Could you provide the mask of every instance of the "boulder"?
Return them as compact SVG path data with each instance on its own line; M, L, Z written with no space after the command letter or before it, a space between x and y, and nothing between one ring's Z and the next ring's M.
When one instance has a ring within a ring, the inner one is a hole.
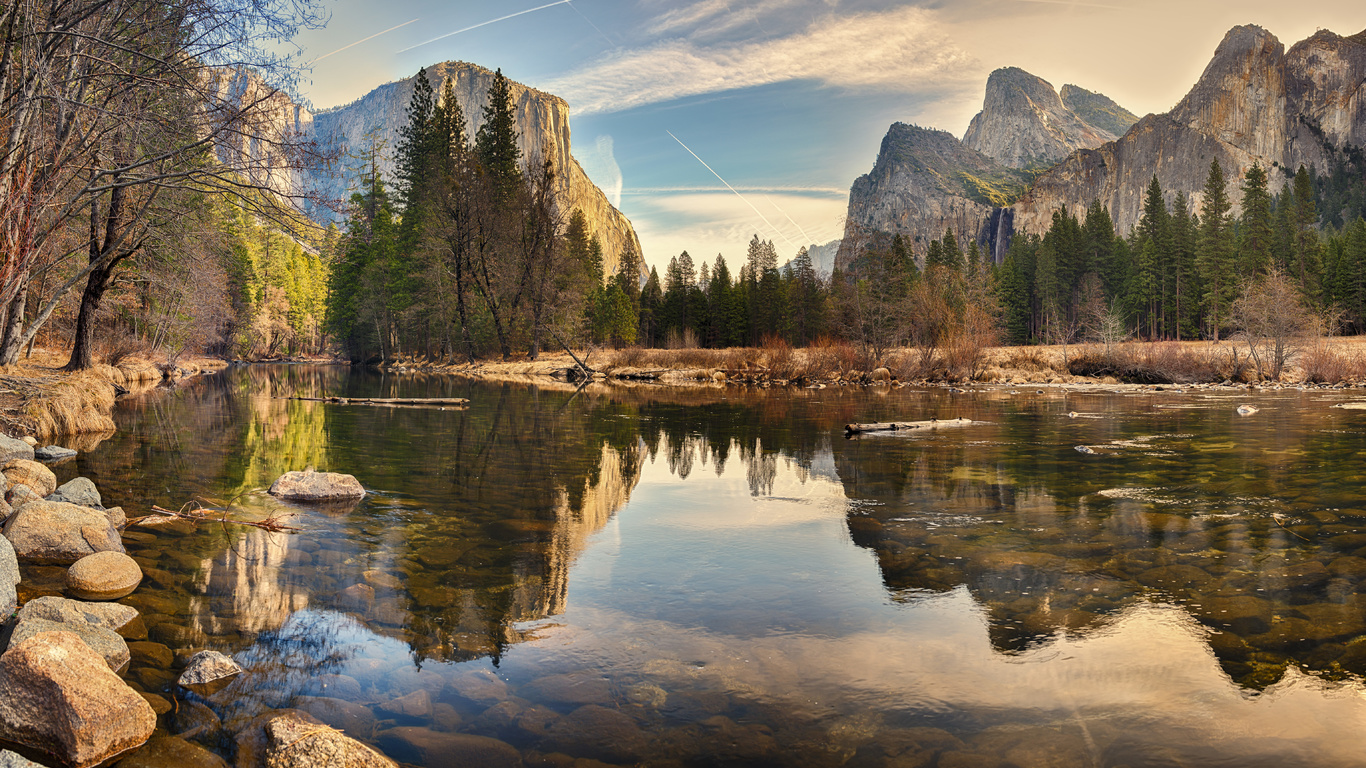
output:
M363 498L366 492L357 479L349 474L318 472L310 468L301 472L295 471L287 472L276 480L269 490L270 494L279 498L303 501L333 501Z
M138 619L138 610L130 606L114 603L90 603L54 596L44 596L25 603L18 613L19 622L28 619L39 619L68 624L86 624L104 627L116 631L122 630L128 625Z
M0 467L14 460L32 460L34 456L34 449L30 444L22 440L0 435Z
M156 736L141 748L121 760L114 768L228 768L228 764L224 759L204 748L176 736Z
M189 659L185 669L178 679L178 684L193 690L197 687L211 687L215 684L225 681L242 672L242 668L230 657L217 651L205 650L197 653Z
M7 617L17 608L17 593L15 587L19 582L21 578L15 551L6 538L0 537L0 618Z
M6 520L13 511L12 507L4 497L4 493L0 493L0 526Z
M15 459L4 464L2 472L11 485L21 484L26 485L41 497L45 497L53 493L57 486L56 476L51 470L39 462L29 459Z
M130 653L125 640L116 632L102 625L82 622L70 623L55 622L44 619L30 618L20 620L16 625L10 640L11 646L18 645L27 639L43 633L60 632L68 632L77 636L93 651L103 657L111 670L119 671L127 665L130 659Z
M264 726L266 741L263 764L267 768L313 768L318 765L333 768L396 768L394 761L356 740L304 713L295 711L283 714L267 721Z
M8 490L5 494L6 503L10 506L12 512L17 510L23 505L35 501L43 501L42 497L40 496L27 485L17 484Z
M36 460L47 461L57 461L75 457L78 454L76 450L54 445L45 446L34 448L34 456Z
M7 750L0 750L0 768L44 768L43 766L11 751Z
M432 714L432 705L430 694L424 689L420 689L412 693L390 700L379 703L377 708L382 712L401 718L422 719L429 719Z
M71 564L85 556L99 552L125 552L120 536L104 511L62 502L35 501L23 504L6 523L3 530L4 535L13 545L20 560L40 564Z
M101 656L90 649L77 635L69 632L43 632L14 645L0 657L0 738L46 753L71 768L89 768L146 742L156 728L156 716L149 704L111 671Z
M77 477L57 487L54 493L48 497L48 501L57 501L75 504L99 509L103 508L102 498L93 481L83 477Z
M142 581L142 572L137 562L127 555L119 552L98 552L82 558L72 565L67 573L66 588L69 593L84 600L101 601L115 600L131 594Z

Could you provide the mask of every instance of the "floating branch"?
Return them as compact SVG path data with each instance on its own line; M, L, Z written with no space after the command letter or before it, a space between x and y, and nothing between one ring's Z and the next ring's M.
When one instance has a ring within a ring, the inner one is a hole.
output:
M204 508L183 508L179 511L173 511L153 505L150 511L159 515L197 522L201 521L227 523L250 526L273 532L299 531L303 529L281 523L284 519L294 516L295 513L287 513L273 516L261 521L249 521L235 520L227 518L228 509L217 510Z
M927 421L850 424L845 425L846 436L872 432L893 431L932 430L969 426L983 423L964 418L959 418L948 420L942 420L932 419Z
M337 404L370 405L467 405L470 401L464 398L405 398L321 397L291 396L283 399L292 400L325 402Z

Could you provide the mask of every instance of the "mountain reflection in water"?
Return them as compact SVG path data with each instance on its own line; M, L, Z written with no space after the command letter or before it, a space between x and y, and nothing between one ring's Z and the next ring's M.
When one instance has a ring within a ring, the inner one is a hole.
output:
M139 608L148 631L126 676L134 686L183 700L161 723L231 757L243 723L273 708L300 707L408 764L444 765L452 753L489 764L558 765L582 757L614 764L931 766L1360 765L1355 735L1365 718L1366 490L1350 461L1366 448L1359 412L1330 408L1347 394L1259 394L1260 415L1239 418L1233 394L874 390L573 388L468 382L450 377L386 376L338 367L279 366L238 369L126 403L117 433L57 472L61 481L82 473L132 515L197 498L231 500L235 514L264 518L288 509L297 535L207 523L187 532L131 530L127 543L148 577L126 602ZM277 474L306 466L356 474L373 493L351 509L286 508L261 493ZM181 693L160 649L211 647L236 654L249 672L208 700ZM986 424L927 435L842 438L843 423L965 416ZM290 395L470 397L469 409L351 407L283 399ZM58 572L26 568L28 597L58 590Z

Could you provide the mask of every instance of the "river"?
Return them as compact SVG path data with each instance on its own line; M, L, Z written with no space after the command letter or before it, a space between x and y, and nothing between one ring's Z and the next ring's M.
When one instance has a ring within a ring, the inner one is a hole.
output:
M407 764L742 766L1349 766L1366 764L1358 736L1366 722L1366 411L1339 407L1366 397L1349 391L973 389L608 387L483 383L445 376L385 375L333 366L249 366L122 402L117 433L56 470L61 481L84 474L131 516L200 499L231 504L233 515L257 520L286 513L293 533L206 522L185 531L130 528L125 541L147 576L127 602L142 611L147 639L133 642L129 684L176 701L159 723L233 760L236 732L268 710L298 707ZM308 467L354 474L371 493L355 507L321 510L276 502L263 492L281 472ZM178 690L170 654L203 647L233 654L247 671L208 699ZM288 400L289 395L469 397L469 408L386 408ZM843 437L845 422L965 418L976 424L928 433ZM25 597L58 591L60 568L26 567Z

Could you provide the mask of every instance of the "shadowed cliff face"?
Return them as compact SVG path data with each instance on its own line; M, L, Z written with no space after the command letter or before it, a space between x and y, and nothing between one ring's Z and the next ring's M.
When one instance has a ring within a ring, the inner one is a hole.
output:
M1093 148L1116 138L1115 134L1088 124L1065 105L1051 84L1021 69L1010 67L996 70L989 76L983 109L972 120L963 139L965 145L1008 166L1020 168L1052 165L1078 149Z
M570 151L569 105L561 98L511 81L510 93L515 107L520 146L525 163L551 160L555 174L556 199L566 217L576 208L585 212L590 231L598 235L603 245L605 272L613 274L628 243L640 254L640 243L629 220L609 202L605 194L590 180ZM360 151L372 135L391 150L399 144L399 128L406 123L406 113L414 88L415 76L378 87L355 102L314 115L314 131L320 137L337 141L344 150ZM466 62L445 62L426 67L428 79L438 97L446 79L454 79L453 90L466 119L466 135L471 138L483 123L483 114L494 72ZM328 185L334 197L344 197L346 179L319 182ZM392 176L392 158L383 158L381 169Z

